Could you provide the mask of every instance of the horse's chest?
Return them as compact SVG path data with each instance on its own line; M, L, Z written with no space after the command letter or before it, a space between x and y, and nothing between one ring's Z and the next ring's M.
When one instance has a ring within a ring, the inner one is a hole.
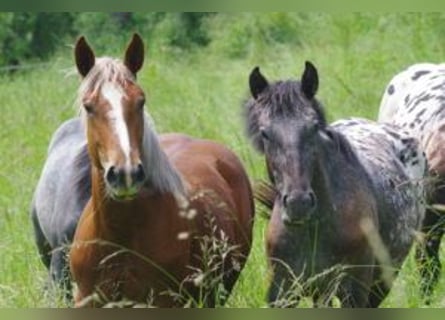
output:
M96 281L96 291L102 293L106 301L112 301L129 300L141 302L149 299L149 289L151 281L148 273L142 269L140 262L135 262L133 258L113 259L99 267L99 275Z
M313 225L294 228L283 228L280 235L269 238L269 256L285 262L298 274L317 273L327 269L337 264L345 262L352 251L358 250L363 244L361 234L358 236L354 234L354 230L349 229L348 233L338 229L337 223L325 222L314 223ZM273 229L268 231L273 233ZM350 228L346 225L345 228Z
M108 241L98 244L92 244L82 248L80 253L83 257L81 267L82 271L78 273L82 284L89 285L83 291L87 294L95 292L102 296L102 302L128 300L143 303L154 303L160 306L158 299L159 293L169 290L177 291L177 285L186 275L191 246L187 240L179 240L176 236L163 234L160 238L157 230L148 234L140 232L132 232L128 234L122 234L119 238L103 236Z
M184 266L184 259L162 257L162 258L132 250L126 252L118 250L114 252L106 255L97 263L97 276L95 282L95 291L102 294L105 301L131 301L150 304L151 303L158 305L159 293L169 290L175 291L177 282L183 277L185 271L183 267L178 268L177 266Z

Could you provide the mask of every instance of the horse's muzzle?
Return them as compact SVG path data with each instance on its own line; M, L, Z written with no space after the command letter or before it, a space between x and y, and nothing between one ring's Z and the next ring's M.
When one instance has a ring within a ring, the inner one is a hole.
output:
M310 218L312 214L315 210L317 206L317 201L316 196L312 190L304 192L295 192L282 195L282 205L283 211L282 218L283 222L287 225L296 226L300 226L304 224Z
M129 169L123 168L119 168L115 166L111 166L106 170L105 175L105 180L109 195L116 200L131 200L135 198L143 185L146 179L146 175L143 166L139 164Z

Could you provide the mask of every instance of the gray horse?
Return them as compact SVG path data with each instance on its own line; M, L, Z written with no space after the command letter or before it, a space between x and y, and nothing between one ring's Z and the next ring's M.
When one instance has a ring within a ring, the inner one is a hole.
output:
M49 271L50 283L56 283L62 289L67 299L71 301L71 282L67 259L68 246L72 241L75 229L82 211L90 196L91 185L90 180L90 165L87 152L85 131L79 117L64 122L56 131L51 140L46 161L36 188L31 205L31 214L37 246L41 259Z
M247 132L254 146L264 154L271 184L270 188L259 189L258 199L271 207L272 211L267 234L267 251L272 273L272 279L268 294L268 301L273 306L296 306L301 296L311 296L316 304L331 304L333 296L338 296L343 307L377 307L389 292L393 279L411 248L416 231L420 229L424 214L424 191L422 180L426 171L426 160L415 140L391 125L377 123L362 119L343 120L330 125L326 121L322 105L315 97L318 87L318 72L311 63L307 62L301 81L278 81L270 84L256 67L252 72L249 80L252 97L245 103Z

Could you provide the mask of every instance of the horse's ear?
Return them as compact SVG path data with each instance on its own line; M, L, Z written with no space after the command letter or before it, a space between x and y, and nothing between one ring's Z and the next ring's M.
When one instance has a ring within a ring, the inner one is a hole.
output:
M259 67L257 65L252 71L249 77L249 84L252 96L256 99L257 99L258 95L262 93L268 86L269 84L265 77L261 74Z
M144 44L142 39L138 33L134 33L132 38L126 50L125 54L124 63L129 70L135 75L141 68L143 64L144 60Z
M317 70L311 62L307 61L305 63L305 69L301 79L301 88L303 93L306 97L308 99L312 99L315 95L318 89L318 85L319 83Z
M82 35L77 41L75 47L75 60L78 71L81 74L84 78L93 67L95 63L95 56L93 51L86 41L86 40Z

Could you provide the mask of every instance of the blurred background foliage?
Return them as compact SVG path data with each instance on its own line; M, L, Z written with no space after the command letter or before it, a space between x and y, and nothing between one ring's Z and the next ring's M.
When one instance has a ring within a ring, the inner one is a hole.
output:
M45 160L51 135L62 122L78 113L76 101L79 78L74 67L73 48L76 38L84 34L98 56L122 57L123 51L133 32L141 33L147 52L143 70L138 75L138 80L148 97L147 109L155 120L157 132L180 132L221 142L239 155L253 181L267 177L263 157L254 151L244 133L242 101L249 96L248 75L255 66L260 66L264 75L271 81L300 77L306 59L316 64L320 77L320 88L318 96L325 107L328 121L354 116L375 119L382 94L391 77L411 64L421 62L443 62L445 58L445 13L304 13L300 12L222 13L161 13L157 12L71 13L15 13L0 13L0 151L0 289L0 307L34 307L67 306L42 292L47 283L47 273L36 251L28 212L32 194ZM251 255L228 305L234 307L264 307L268 284L265 239L267 220L257 215L254 240ZM408 259L384 305L388 307L425 307L418 293L418 273L414 259ZM445 278L443 274L430 307L445 307ZM441 258L445 257L445 245L441 246Z
M76 38L81 34L94 41L94 46L98 51L110 53L118 52L127 41L131 32L138 31L143 37L151 52L159 51L173 53L205 47L209 53L230 58L246 58L250 53L261 52L268 48L276 46L278 51L282 44L304 47L315 45L328 46L333 43L340 43L346 48L353 44L359 35L366 36L381 31L383 38L398 33L400 28L411 28L412 32L409 41L413 41L413 51L424 45L425 38L419 36L419 31L428 24L431 35L429 42L445 38L445 21L443 12L424 15L413 13L376 15L365 13L358 13L347 15L335 15L295 12L241 13L186 12L178 13L152 12L115 12L111 13L89 12L72 13L22 12L0 12L0 66L17 66L29 61L42 61L54 55L58 50L72 46ZM444 40L436 43L442 50ZM366 53L370 48L363 48Z
M74 39L80 34L84 34L90 39L94 39L95 49L102 51L108 51L119 48L127 41L129 32L137 31L142 34L151 48L155 47L165 50L192 49L196 47L204 47L208 46L231 57L241 57L247 53L252 46L266 45L276 42L297 42L295 30L299 28L303 18L300 14L272 13L259 19L255 14L243 13L242 18L229 14L203 12L167 13L154 12L144 13L117 12L111 13L55 13L1 12L0 17L0 66L17 66L29 61L35 61L47 59L53 55L60 46L73 44Z

